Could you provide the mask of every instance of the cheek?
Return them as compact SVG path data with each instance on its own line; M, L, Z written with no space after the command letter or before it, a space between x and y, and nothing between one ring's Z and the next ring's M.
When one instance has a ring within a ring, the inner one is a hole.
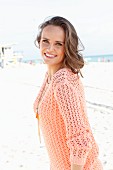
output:
M40 53L43 54L44 49L40 44Z
M61 52L63 58L65 55L65 51L63 50Z

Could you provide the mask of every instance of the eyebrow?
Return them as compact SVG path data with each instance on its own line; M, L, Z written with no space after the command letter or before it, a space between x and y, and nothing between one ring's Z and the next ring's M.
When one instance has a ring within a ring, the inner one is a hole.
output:
M64 44L64 42L60 41L55 41L55 42ZM48 38L42 37L42 39L49 40Z

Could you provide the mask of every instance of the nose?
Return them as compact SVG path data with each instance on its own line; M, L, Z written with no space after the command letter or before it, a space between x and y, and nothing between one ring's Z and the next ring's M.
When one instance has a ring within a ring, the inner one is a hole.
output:
M54 44L49 44L48 49L48 51L54 51Z

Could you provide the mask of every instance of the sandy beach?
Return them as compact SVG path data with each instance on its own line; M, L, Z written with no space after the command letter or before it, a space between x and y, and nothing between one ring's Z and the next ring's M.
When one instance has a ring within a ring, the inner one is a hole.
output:
M23 64L15 67L11 67L3 69L0 69L0 170L49 170L49 161L42 137L42 143L40 144L38 139L37 128L37 121L34 114L33 109L33 103L36 97L41 84L43 80L46 69L45 65L41 64L38 64L34 66L25 64ZM113 63L103 63L87 63L82 71L84 77L82 80L84 85L86 98L88 115L94 136L99 146L100 152L99 157L103 164L104 170L113 170L113 121Z

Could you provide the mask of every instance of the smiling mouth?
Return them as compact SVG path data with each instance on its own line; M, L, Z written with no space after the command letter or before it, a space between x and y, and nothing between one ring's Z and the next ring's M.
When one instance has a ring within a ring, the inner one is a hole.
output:
M45 53L45 56L48 58L54 58L58 56L55 55L51 55L47 53Z

